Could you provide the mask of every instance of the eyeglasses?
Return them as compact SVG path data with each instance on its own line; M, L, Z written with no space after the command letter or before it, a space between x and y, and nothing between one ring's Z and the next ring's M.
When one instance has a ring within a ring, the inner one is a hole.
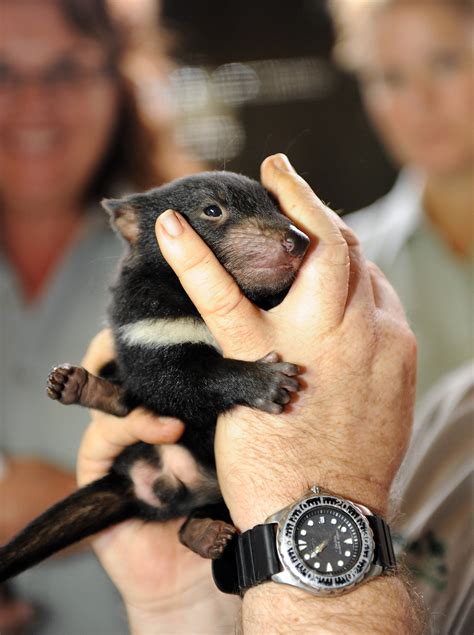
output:
M111 66L106 64L99 67L91 67L72 60L62 60L41 71L34 73L27 73L19 71L7 63L0 61L0 97L8 97L13 96L27 86L34 84L39 87L46 93L53 95L58 98L76 94L80 91L96 84L102 79L111 77L115 74Z

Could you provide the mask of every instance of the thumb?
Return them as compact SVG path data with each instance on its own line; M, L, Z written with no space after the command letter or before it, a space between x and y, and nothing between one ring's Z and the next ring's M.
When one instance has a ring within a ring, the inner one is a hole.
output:
M203 318L222 350L225 356L249 360L268 353L262 347L263 321L261 311L246 298L232 277L224 268L207 245L180 214L172 210L168 210L158 217L156 224L156 237L162 254L178 277L185 291Z

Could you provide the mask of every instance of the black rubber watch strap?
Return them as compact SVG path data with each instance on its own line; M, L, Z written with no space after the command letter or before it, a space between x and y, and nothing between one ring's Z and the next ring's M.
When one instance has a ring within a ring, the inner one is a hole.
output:
M396 560L389 526L382 518L376 515L368 515L367 519L374 535L375 550L373 563L382 566L383 570L392 570L396 568Z
M240 535L236 547L237 566L238 582L240 589L246 589L269 579L275 573L281 571L281 565L278 556L276 545L276 523L258 525Z
M227 547L222 557L213 561L212 568L214 580L217 586L222 592L238 594L253 586L270 579L272 575L280 571L281 567L276 546L276 523L258 525L240 535L237 535Z

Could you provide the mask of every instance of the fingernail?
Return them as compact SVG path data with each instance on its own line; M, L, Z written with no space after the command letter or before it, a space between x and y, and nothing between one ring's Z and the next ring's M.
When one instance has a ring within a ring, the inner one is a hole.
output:
M285 154L280 153L276 155L275 155L273 159L273 164L278 168L284 171L296 173L293 167Z
M183 233L184 229L178 214L172 210L167 210L158 217L158 221L163 229L169 236L173 237L177 237Z

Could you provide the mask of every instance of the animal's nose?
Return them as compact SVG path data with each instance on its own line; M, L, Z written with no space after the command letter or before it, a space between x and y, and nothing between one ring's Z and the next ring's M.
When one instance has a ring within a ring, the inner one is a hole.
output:
M308 236L294 226L290 226L288 230L286 235L282 241L282 245L287 252L293 256L298 257L302 257L304 254L310 242Z

